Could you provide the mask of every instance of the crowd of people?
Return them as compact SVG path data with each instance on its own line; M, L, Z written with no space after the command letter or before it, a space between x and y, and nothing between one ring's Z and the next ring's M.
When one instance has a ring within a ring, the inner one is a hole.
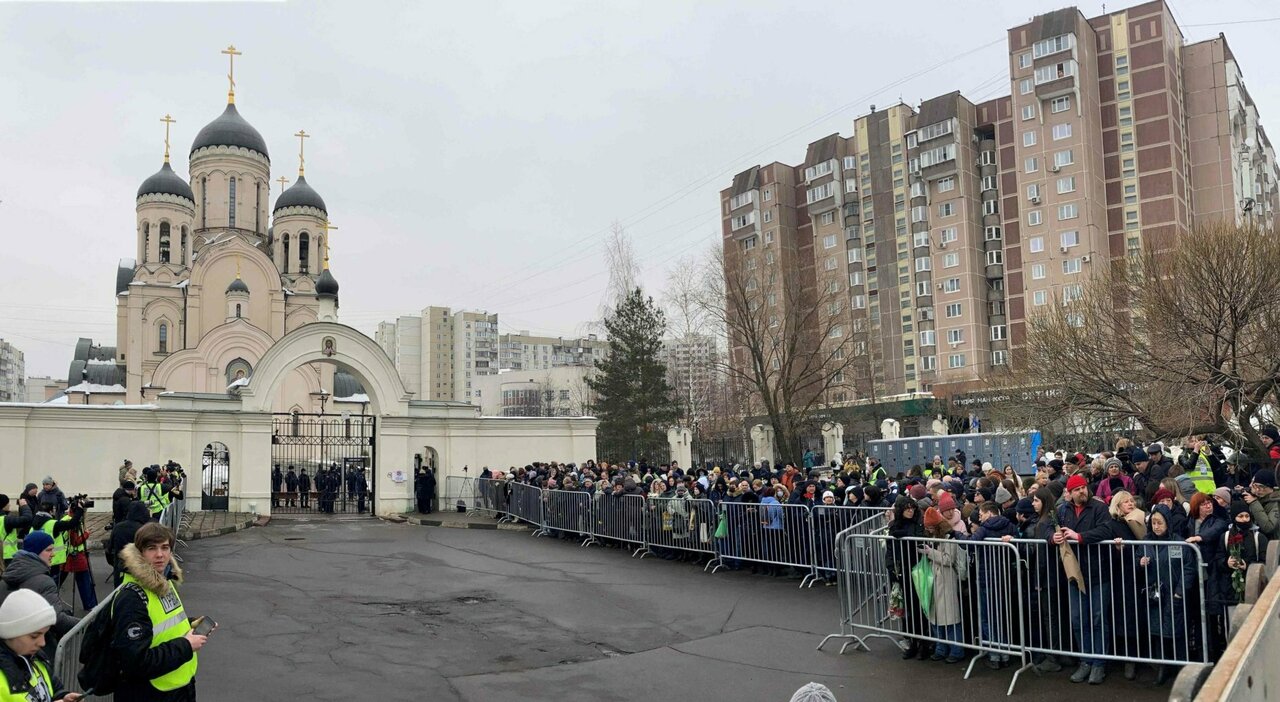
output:
M272 496L271 504L274 509L280 507L311 509L313 497L318 512L334 514L338 500L349 500L357 503L359 513L365 513L369 489L367 470L357 466L349 466L344 470L336 464L321 466L311 476L306 468L296 469L294 465L281 466L278 462L272 468L270 476Z
M182 571L171 555L176 535L158 521L168 504L183 497L183 471L176 462L147 466L139 472L128 459L119 468L119 486L112 498L112 518L102 543L118 589L90 658L100 660L111 673L111 683L101 679L99 689L111 684L119 699L168 702L195 700L196 652L205 644L208 635L195 632L185 616L177 590ZM4 570L0 590L0 690L7 690L12 699L74 702L84 696L70 691L54 671L52 661L58 642L80 622L71 604L62 600L60 590L66 579L74 579L75 588L86 613L99 605L88 549L90 533L85 527L85 513L96 505L84 495L67 496L50 475L39 486L28 483L16 499L0 494Z
M834 583L833 536L861 517L827 507L883 508L887 534L895 539L885 563L907 658L957 663L982 648L987 666L998 669L1011 663L999 646L1022 642L1040 674L1070 669L1071 682L1102 684L1111 658L1154 660L1154 680L1161 685L1187 660L1216 660L1226 646L1229 608L1243 601L1246 569L1265 560L1268 542L1280 537L1280 496L1275 469L1280 459L1280 432L1270 425L1261 431L1267 454L1251 459L1199 437L1189 437L1173 452L1157 441L1144 446L1122 438L1110 449L1093 454L1044 450L1032 466L995 465L959 453L910 467L881 465L875 458L849 455L807 468L790 463L686 468L637 462L534 463L500 472L485 467L478 477L507 485L503 497L483 492L481 500L509 499L513 483L542 489L548 515L557 510L555 494L587 493L596 522L646 526L676 548L648 547L665 558L705 559L710 539L724 566L777 576L802 576L802 570L774 563L812 561L824 580ZM986 630L995 589L1005 598L1021 593L1028 619L1021 631L998 634ZM1011 542L1027 566L1024 572L985 562L977 542ZM928 613L911 573L923 561L931 572ZM636 532L597 530L621 544L638 540ZM1141 670L1133 661L1124 663L1124 677L1134 680ZM1020 587L999 586L997 578L1024 578ZM784 505L803 505L809 509L792 512ZM813 545L802 537L813 529Z

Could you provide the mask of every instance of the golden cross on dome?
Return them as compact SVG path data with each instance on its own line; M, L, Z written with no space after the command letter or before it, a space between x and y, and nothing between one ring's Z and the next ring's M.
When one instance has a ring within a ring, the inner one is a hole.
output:
M285 186L290 180L282 175L281 177L277 179L281 186L281 192L284 192Z
M329 267L330 231L338 229L338 227L330 224L330 221L326 218L322 226L325 233L323 244L323 269L327 270Z
M170 159L170 124L177 122L168 113L161 120L165 125L165 145L164 162L168 163Z
M229 45L227 49L222 50L220 53L229 56L229 70L228 77L229 81L228 104L234 104L235 100L234 90L235 86L234 75L234 60L235 56L242 55L242 52L237 50L233 45Z
M298 137L300 142L299 159L299 175L300 177L304 176L304 170L305 164L304 151L305 139L313 136L306 133L305 130L301 130L293 135Z

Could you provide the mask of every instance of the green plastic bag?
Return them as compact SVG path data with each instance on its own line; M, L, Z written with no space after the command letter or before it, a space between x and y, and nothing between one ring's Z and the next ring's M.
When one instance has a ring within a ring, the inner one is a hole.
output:
M912 568L911 575L913 585L922 610L927 618L931 618L932 606L932 595L933 573L929 560L923 558Z
M727 519L724 511L721 511L716 528L714 532L714 538L719 539L727 537Z

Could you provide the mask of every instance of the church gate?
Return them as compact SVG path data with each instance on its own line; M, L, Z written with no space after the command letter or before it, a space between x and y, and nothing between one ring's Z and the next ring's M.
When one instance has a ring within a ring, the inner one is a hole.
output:
M272 414L272 515L305 514L374 514L374 502L376 417L367 415L339 414L317 414L295 412ZM296 481L293 491L288 486ZM291 468L294 480L289 477Z

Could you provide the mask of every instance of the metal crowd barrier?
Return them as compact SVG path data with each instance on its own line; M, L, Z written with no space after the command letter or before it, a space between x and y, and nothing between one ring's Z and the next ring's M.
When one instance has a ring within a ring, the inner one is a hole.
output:
M633 557L645 550L644 536L641 521L645 505L645 498L640 495L616 495L611 492L597 493L593 501L594 535L603 542L616 542L620 545L628 544Z
M167 527L173 532L175 539L175 545L173 557L179 564L183 562L177 551L178 546L187 547L186 542L178 538L185 513L185 500L176 500L171 502L163 509L159 518L159 523Z
M665 556L668 551L683 551L708 555L710 559L704 567L704 571L713 565L719 565L714 536L717 524L717 514L714 503L710 499L675 498L650 498L644 503L643 540L642 558L648 555Z
M472 481L474 491L470 509L478 513L505 519L509 512L509 498L510 490L506 480L477 478Z
M834 582L838 580L836 572L836 540L838 535L847 529L854 528L860 533L871 533L887 528L887 519L892 513L891 508L824 505L815 505L811 510L811 516L814 550L814 565L821 579L828 582Z
M717 550L722 562L712 569L713 574L723 566L733 570L741 569L741 561L763 564L767 572L782 568L792 568L798 571L808 571L802 580L801 588L819 577L813 561L813 534L809 517L810 509L807 505L739 503L721 503L722 516L728 520L725 538L718 539Z
M913 538L897 539L881 534L866 533L868 524L857 524L836 535L835 546L841 605L840 632L824 638L818 649L832 639L847 639L840 653L852 644L868 650L867 640L886 637L899 646L928 646L941 656L965 657L965 649L983 654L970 659L965 679L980 659L1017 663L1007 692L1011 695L1020 675L1038 663L1056 669L1060 658L1098 665L1110 661L1178 666L1208 661L1208 631L1216 604L1204 608L1204 568L1198 547L1178 541L1117 541L1070 546L1079 564L1079 578L1067 581L1059 546L1040 540L974 541ZM925 562L933 583L927 585L916 568Z
M517 482L511 482L509 486L511 491L510 496L510 515L513 521L523 521L537 527L534 532L535 537L545 534L544 510L545 506L543 493L543 489Z
M560 532L577 534L582 537L581 546L587 546L596 541L593 531L594 521L592 517L592 497L590 493L577 491L545 490L545 500L544 528L553 536Z
M87 614L66 634L61 638L56 648L53 667L51 672L61 680L67 691L76 692L84 692L77 678L80 667L79 659L84 638L90 624L99 616L109 616L109 608L119 588L118 587ZM93 695L93 700L113 700L113 695Z

